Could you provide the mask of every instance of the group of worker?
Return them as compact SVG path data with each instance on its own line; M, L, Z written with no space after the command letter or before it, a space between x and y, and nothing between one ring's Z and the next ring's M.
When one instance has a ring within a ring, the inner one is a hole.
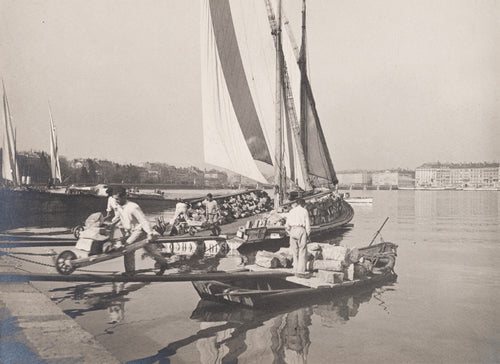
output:
M127 200L127 192L124 188L120 188L115 191L110 187L107 191L108 195L108 201L106 219L115 224L119 224L124 235L126 245L145 239L153 243L158 235L152 228L145 215L138 204ZM293 257L295 275L302 277L307 277L306 269L307 255L306 247L311 230L309 213L305 206L305 200L300 198L295 201L294 206L287 215L286 224L286 229L290 237L290 246ZM205 215L208 223L218 226L220 211L216 200L214 200L212 194L208 194L206 199L201 203L205 210ZM161 275L168 268L168 263L154 244L146 244L143 248L156 262L159 269L157 274ZM124 253L125 274L133 274L135 270L135 251ZM223 205L242 201L251 202L258 198L262 207L266 206L266 195L258 196L249 194L248 198L234 197L234 201L225 200ZM174 219L183 214L188 215L189 206L180 199L177 204Z
M271 200L265 191L252 191L252 192L225 198L219 204L210 192L204 201L194 204L188 203L182 199L178 199L173 218L170 223L174 224L177 221L187 220L202 221L212 224L220 225L232 222L237 219L254 215L260 213L272 210Z

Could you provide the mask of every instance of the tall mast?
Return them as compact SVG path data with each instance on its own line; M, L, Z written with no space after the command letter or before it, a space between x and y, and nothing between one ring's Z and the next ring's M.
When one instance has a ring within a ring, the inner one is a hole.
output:
M301 44L298 62L299 67L301 75L300 101L301 109L300 122L300 126L301 140L305 155L307 155L308 151L307 144L307 100L306 88L304 84L307 79L307 60L306 37L306 0L302 0L302 35Z
M277 208L282 204L284 195L283 194L282 178L283 162L282 130L283 121L282 118L282 100L281 57L281 0L278 0L278 14L277 25L275 29L276 57L276 97L275 110L276 116L275 139L275 159L276 161L274 171L274 178L275 192L274 207Z
M281 34L281 23L277 22L271 5L270 0L266 0L266 5L268 13L268 17L273 35L275 36L275 44L277 56L277 62L279 61L281 67L277 75L281 80L281 85L284 98L284 103L288 129L291 129L293 137L295 141L296 150L300 168L303 176L305 190L312 189L310 181L307 163L301 140L299 122L294 104L294 99L291 87L281 41L281 37L279 37L279 43L277 34ZM297 58L299 58L299 53L292 32L288 31L292 45ZM282 184L286 187L286 177L284 168L281 168L282 174ZM285 25L289 29L289 23L283 13L279 17L284 19ZM280 132L280 138L283 138L283 132ZM276 141L279 139L276 131ZM281 139L280 147L283 148ZM280 152L283 156L284 149ZM281 6L278 11L281 13ZM282 162L285 157L282 157Z
M326 175L320 176L326 179L335 186L338 182L326 141L322 129L317 112L312 91L307 72L306 29L306 0L303 0L302 7L302 37L300 51L298 47L287 19L285 17L284 21L291 44L298 63L301 75L301 89L300 100L301 112L299 130L300 128L300 145L303 146L303 150L306 160L310 162L310 158L309 154L314 147L308 143L309 136L308 134L312 121L314 120L315 125L322 150L321 152L324 156L324 166ZM310 165L306 163L308 171L308 175L311 174ZM308 119L312 116L313 119Z

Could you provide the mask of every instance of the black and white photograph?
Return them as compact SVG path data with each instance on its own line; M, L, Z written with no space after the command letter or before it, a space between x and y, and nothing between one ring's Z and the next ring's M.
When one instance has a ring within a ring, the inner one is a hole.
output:
M500 199L500 1L487 0L0 0L0 271L0 363L89 364L245 363L328 364L332 363L491 364L500 362Z

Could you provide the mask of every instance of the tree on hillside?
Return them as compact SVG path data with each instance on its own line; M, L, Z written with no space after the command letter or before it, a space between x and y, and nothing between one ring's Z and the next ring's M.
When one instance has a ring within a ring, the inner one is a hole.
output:
M80 170L80 173L78 181L80 183L85 183L83 184L89 183L89 174L86 167L84 166L82 166Z
M97 167L96 163L91 159L87 159L88 170L88 174L89 182L94 184L98 183L98 176L96 171Z

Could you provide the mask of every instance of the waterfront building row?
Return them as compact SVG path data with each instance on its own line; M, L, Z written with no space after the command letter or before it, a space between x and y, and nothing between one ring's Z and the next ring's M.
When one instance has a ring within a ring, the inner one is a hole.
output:
M403 188L442 189L446 188L453 189L480 189L485 188L500 189L500 172L499 163L463 163L459 164L443 163L427 163L418 167L413 171L404 170L380 171L356 171L342 172L336 173L339 181L340 188Z
M500 188L500 163L477 163L457 164L427 163L415 169L415 186L425 188L438 188L442 187L447 188L449 187L454 188Z

